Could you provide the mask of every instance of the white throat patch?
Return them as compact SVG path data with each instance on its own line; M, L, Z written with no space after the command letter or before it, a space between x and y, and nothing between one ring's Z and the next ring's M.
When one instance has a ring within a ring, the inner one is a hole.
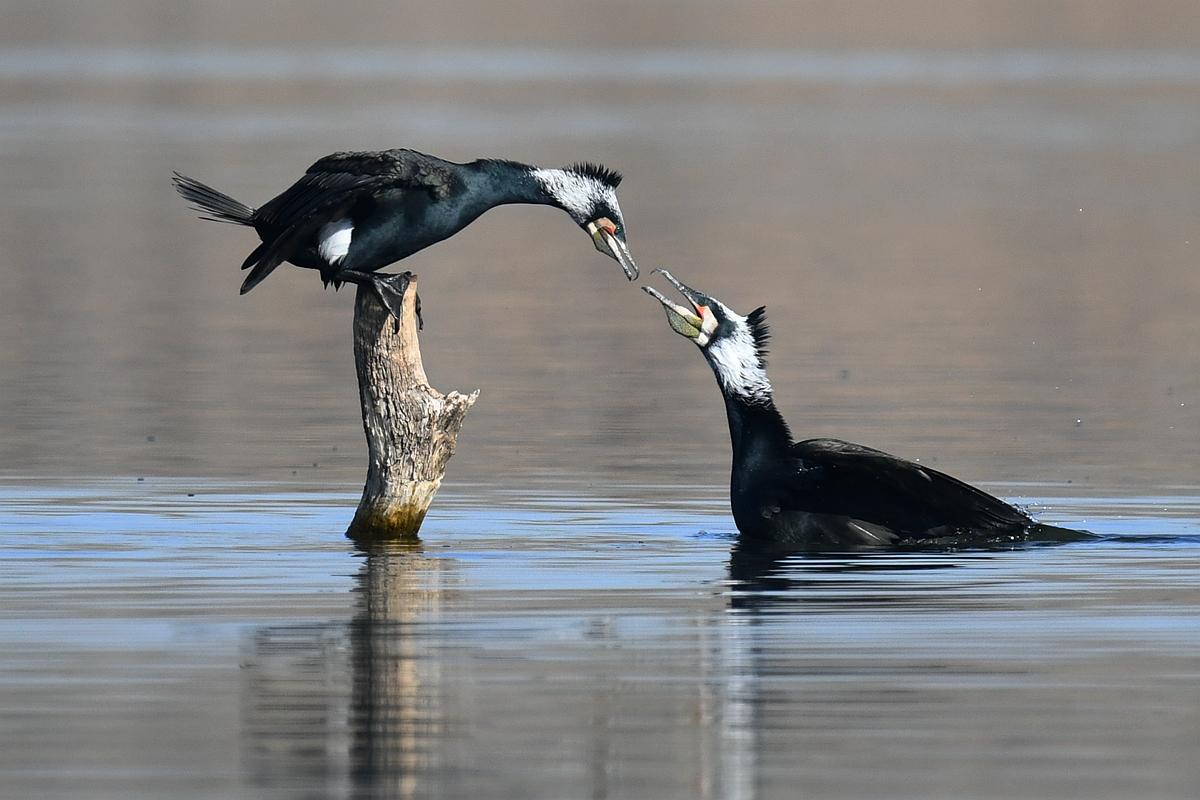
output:
M732 327L731 332L717 340L704 351L723 389L730 393L752 401L762 401L771 398L772 388L758 354L753 336L744 318L733 314L728 321Z
M598 207L606 205L619 215L620 211L615 192L612 187L596 179L563 169L535 169L531 174L550 195L580 223L587 222Z

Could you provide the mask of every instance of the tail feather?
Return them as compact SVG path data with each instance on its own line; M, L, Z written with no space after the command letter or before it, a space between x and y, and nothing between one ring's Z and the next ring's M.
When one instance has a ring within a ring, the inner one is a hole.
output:
M277 266L284 261L279 256L258 260L249 274L244 281L240 289L240 294L244 295L250 291L269 275Z
M201 219L249 226L253 225L254 209L217 190L191 178L175 172L173 182L176 190L184 199L193 204L194 210L201 212Z
M245 260L241 266L241 270L246 270L256 265L261 259L268 248L268 242L263 242L255 248Z

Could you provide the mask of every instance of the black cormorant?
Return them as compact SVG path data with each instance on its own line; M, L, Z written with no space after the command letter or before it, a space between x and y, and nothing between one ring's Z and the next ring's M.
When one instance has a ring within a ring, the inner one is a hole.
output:
M748 540L807 548L859 547L898 544L939 544L1040 541L1069 541L1089 534L1040 524L1010 505L948 475L871 448L835 439L816 439L794 442L788 426L774 404L772 388L765 371L768 333L762 306L743 317L716 299L679 282L665 270L657 270L681 292L692 308L681 307L648 285L642 288L662 303L672 329L698 345L715 374L724 397L732 443L731 507L738 530Z
M296 183L258 209L250 207L194 179L175 173L175 189L207 219L255 227L262 242L241 265L250 271L240 290L245 295L283 262L320 271L324 284L369 283L396 319L409 275L375 275L378 270L451 236L495 206L518 203L551 205L564 210L587 232L598 250L618 261L630 281L639 273L625 243L625 226L615 192L622 175L600 165L581 163L566 168L541 168L512 161L488 159L459 164L403 148L376 152L338 152L316 161Z

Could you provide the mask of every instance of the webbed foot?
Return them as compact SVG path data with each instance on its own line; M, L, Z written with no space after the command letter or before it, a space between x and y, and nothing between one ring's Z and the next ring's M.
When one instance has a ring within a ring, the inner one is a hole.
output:
M382 304L394 320L394 330L398 332L402 314L403 296L408 287L413 274L408 271L396 274L365 273L352 270L341 270L337 276L338 280L350 283L369 286ZM418 297L417 302L417 316L419 325L421 321L419 301Z

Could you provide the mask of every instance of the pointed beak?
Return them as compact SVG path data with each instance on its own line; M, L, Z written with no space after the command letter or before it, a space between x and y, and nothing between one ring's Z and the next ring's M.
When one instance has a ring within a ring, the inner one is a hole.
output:
M597 250L618 261L627 277L631 281L635 280L639 274L638 268L625 243L619 239L612 233L595 223L589 223L588 228Z
M677 280L666 269L656 269L655 273L662 274L687 300L691 304L692 310L675 303L653 287L643 286L644 291L659 301L665 310L669 324L677 333L698 343L702 336L703 320L699 314L700 310L697 293Z

